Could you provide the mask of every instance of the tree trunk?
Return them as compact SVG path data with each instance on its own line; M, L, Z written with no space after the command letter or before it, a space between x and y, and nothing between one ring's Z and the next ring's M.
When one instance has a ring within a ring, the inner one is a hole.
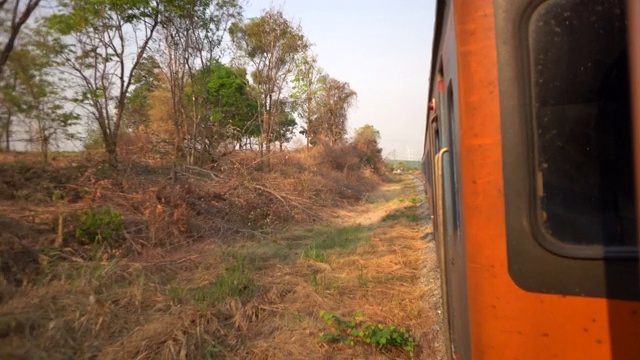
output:
M41 142L41 151L43 162L46 165L48 162L48 140L47 138L43 136Z
M5 150L6 152L10 152L10 125L9 127L10 122L9 117L5 131Z
M116 139L110 138L105 140L105 148L108 158L107 160L110 167L114 169L118 169L118 165L117 146Z

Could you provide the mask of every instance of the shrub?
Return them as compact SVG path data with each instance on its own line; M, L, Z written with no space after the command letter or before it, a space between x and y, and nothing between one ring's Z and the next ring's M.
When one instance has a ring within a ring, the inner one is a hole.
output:
M99 209L92 206L76 214L77 227L75 233L77 237L83 245L96 244L100 244L111 241L117 234L123 231L123 223L121 214L117 211L107 207Z

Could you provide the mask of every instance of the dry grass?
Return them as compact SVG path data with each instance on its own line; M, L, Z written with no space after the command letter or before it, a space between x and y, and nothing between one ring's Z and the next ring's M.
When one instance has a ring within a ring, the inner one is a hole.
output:
M79 182L91 190L75 203L22 202L23 210L11 213L9 201L1 205L0 219L22 217L25 229L12 235L14 245L2 251L14 255L22 251L36 269L29 277L24 269L3 269L4 274L19 274L17 279L0 276L0 359L62 359L75 358L132 359L408 359L408 353L396 349L383 354L368 346L350 347L322 342L318 335L329 330L319 315L323 309L345 317L361 310L364 320L405 327L419 340L418 359L442 358L438 336L437 307L439 292L432 243L421 239L426 227L403 216L382 222L384 216L398 210L416 213L419 207L396 198L413 196L416 190L411 182L386 184L361 204L360 199L381 183L374 176L345 170L329 172L315 154L283 153L272 158L273 172L246 171L255 158L252 154L237 154L209 169L183 169L182 180L171 184L160 166L129 169L134 176L102 179L95 171L81 173ZM93 255L114 249L85 249L66 244L53 252L49 243L56 240L55 216L44 217L61 209L81 208L89 203L108 205L125 214L127 234L116 243L127 253L110 258ZM303 254L310 247L322 253L322 259ZM40 226L30 220L39 211L44 213ZM243 216L255 211L254 218Z

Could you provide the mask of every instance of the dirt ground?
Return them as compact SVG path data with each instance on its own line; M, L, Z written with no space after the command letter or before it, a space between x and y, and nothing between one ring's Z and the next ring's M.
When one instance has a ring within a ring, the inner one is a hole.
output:
M292 223L267 233L251 230L221 236L222 232L201 232L198 241L182 242L120 256L117 252L97 249L99 256L90 259L64 250L46 250L37 244L55 242L60 236L55 232L57 217L47 218L50 209L43 205L37 208L10 198L0 199L0 229L12 229L1 234L0 267L5 275L0 279L0 359L409 359L409 351L390 347L385 352L361 341L350 345L324 341L321 336L332 329L320 314L324 311L348 320L358 313L357 322L405 328L416 340L415 359L443 359L440 289L434 244L420 182L407 174L382 184L357 205L326 206L320 221ZM284 203L284 193L260 185L264 193ZM73 175L63 171L57 175L62 183ZM50 177L51 195L56 196L55 177ZM194 188L185 193L206 196ZM126 195L110 196L125 203ZM65 207L82 206L71 201ZM15 263L22 264L20 269L10 268ZM132 219L126 226L136 228ZM16 185L4 180L5 187Z

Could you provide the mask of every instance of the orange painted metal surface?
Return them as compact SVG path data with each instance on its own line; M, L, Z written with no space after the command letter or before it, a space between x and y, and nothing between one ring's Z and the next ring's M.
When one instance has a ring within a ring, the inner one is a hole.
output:
M609 301L605 299L551 295L525 292L515 285L508 274L504 207L498 77L493 4L493 0L454 0L460 101L462 182L464 229L467 248L468 296L473 359L640 359L640 304L626 301Z

